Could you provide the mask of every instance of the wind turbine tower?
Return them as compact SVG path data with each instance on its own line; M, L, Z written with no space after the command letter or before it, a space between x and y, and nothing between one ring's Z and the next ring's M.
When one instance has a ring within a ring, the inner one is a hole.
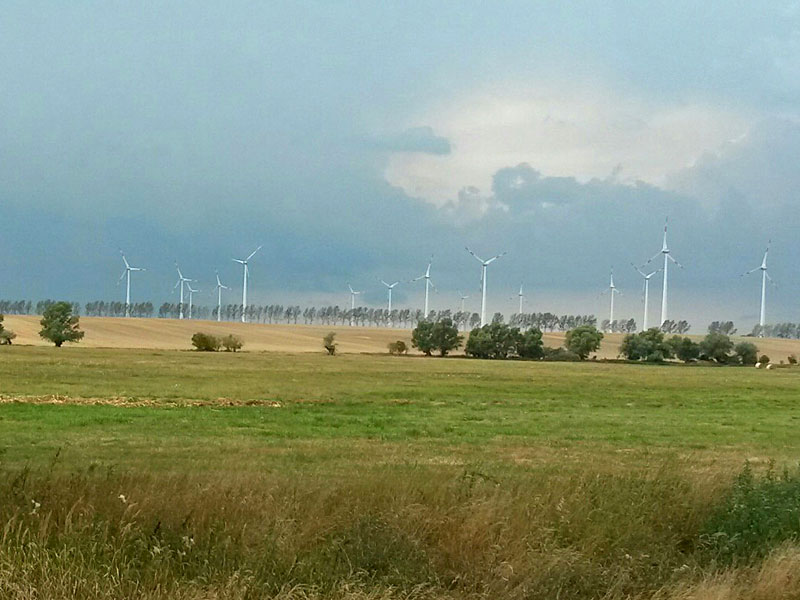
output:
M519 303L518 314L523 314L524 293L523 292L523 284L520 284L518 295Z
M760 329L759 333L759 337L763 337L763 331L765 324L766 292L767 279L772 283L772 278L768 275L767 261L769 248L771 241L769 241L760 266L750 270L743 274L741 277L743 277L759 270L762 272L761 303L759 325Z
M189 292L189 308L188 319L192 319L193 296L193 294L198 292L201 290L197 290L193 289L189 283L187 283L187 287Z
M661 320L659 326L663 324L668 318L668 267L670 260L680 268L684 268L678 261L673 258L667 243L667 236L668 218L665 222L662 248L660 252L648 260L646 264L649 264L659 256L663 254L663 284L662 293Z
M609 324L612 324L614 321L614 299L615 295L621 293L616 287L614 283L613 276L613 267L610 276L610 280L609 287L607 291L610 296L610 309ZM602 292L606 294L606 291Z
M243 265L243 281L242 304L241 322L246 323L247 295L247 288L249 271L248 262L262 247L261 245L253 251L247 258L241 260L237 259L232 259L233 261Z
M173 289L180 287L179 319L184 319L184 284L187 284L193 280L184 277L176 261L175 265L179 276L179 278Z
M487 295L486 282L487 268L489 264L508 253L506 251L487 260L483 260L467 247L466 249L474 258L480 262L482 266L481 281L482 300L481 301L481 326L486 325L486 296Z
M122 251L119 250L125 265L125 270L118 280L118 284L124 278L126 278L126 294L125 313L125 317L130 317L130 309L131 305L130 298L130 274L134 271L144 271L147 269L141 268L131 267Z
M399 281L395 281L394 283L390 284L383 280L380 280L382 284L387 287L388 291L388 312L391 313L392 309L392 294L393 288L399 284Z
M221 320L221 293L222 289L230 290L231 288L222 284L219 277L218 272L215 272L216 276L216 289L218 297L217 316L217 321L220 322Z
M433 257L432 256L427 266L426 270L424 274L410 281L410 283L416 282L422 279L425 279L425 286L424 309L424 314L426 319L429 313L429 289L432 285L435 289L431 280L430 274L432 262Z
M647 331L648 327L648 316L649 294L649 280L661 270L659 269L646 274L632 263L631 264L635 270L643 277L644 283L644 300L643 331Z

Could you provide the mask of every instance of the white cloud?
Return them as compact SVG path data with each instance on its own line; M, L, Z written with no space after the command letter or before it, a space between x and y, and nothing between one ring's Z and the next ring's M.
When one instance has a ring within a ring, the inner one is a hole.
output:
M581 180L614 176L621 181L641 180L658 185L663 184L666 174L692 165L700 156L745 133L754 120L754 116L701 102L665 103L654 102L599 86L560 85L544 86L499 86L444 103L415 116L413 122L429 123L453 144L450 155L392 154L385 170L386 180L411 194L441 205L457 198L459 190L469 185L488 192L492 175L502 167L527 162L546 175L576 177Z

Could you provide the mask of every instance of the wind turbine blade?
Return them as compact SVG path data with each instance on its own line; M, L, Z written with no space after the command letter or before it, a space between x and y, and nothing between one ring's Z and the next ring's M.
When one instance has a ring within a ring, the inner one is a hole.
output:
M117 283L118 286L119 284L125 276L127 272L127 268L122 274L118 280Z
M670 260L680 268L682 269L685 267L675 259L673 258L671 254L667 254L667 256L669 259Z
M762 268L761 267L757 267L755 268L750 270L740 275L740 279L741 278L753 273L753 272L758 271Z
M240 264L245 264L246 261L237 259L233 259L231 260Z
M120 249L120 253L125 264L126 268L129 268L130 266L124 254Z
M479 257L471 250L467 247L465 245L465 249L477 260L483 264L484 263L483 259L482 259Z
M381 279L381 283L387 287L391 287L387 282Z
M245 260L245 261L249 261L263 246L261 245L249 255Z
M417 277L409 281L409 283L413 283L425 278L426 276L427 275L424 275Z
M507 254L507 253L508 252L504 252L491 258L484 262L488 265Z
M348 288L351 294L355 294L357 292L355 292L350 284L348 284Z
M658 252L658 253L646 261L646 262L643 266L650 264L653 261L657 258L659 258L662 254L662 252Z
M647 278L648 278L648 275L647 275L638 267L633 263L631 261L631 265L642 277Z

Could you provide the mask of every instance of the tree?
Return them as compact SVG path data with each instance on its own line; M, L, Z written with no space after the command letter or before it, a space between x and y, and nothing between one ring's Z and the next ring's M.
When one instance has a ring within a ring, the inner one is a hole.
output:
M323 337L323 345L330 356L335 355L337 345L334 341L336 334L335 332L330 332Z
M230 334L221 339L222 345L226 351L230 351L235 352L241 349L244 344L241 338L232 334Z
M688 337L682 337L678 335L674 335L668 342L677 358L683 362L688 363L698 358L700 354L700 346Z
M574 328L566 333L566 348L579 356L581 360L585 360L591 352L597 351L604 336L602 332L598 331L597 328L591 325L585 325Z
M464 338L459 333L451 318L445 317L434 324L431 337L434 349L438 350L441 356L445 356L451 351L457 349L461 344Z
M673 356L673 348L664 340L664 334L659 328L652 328L637 334L627 334L623 340L620 350L625 357L630 360L642 360L650 362L660 362Z
M709 360L713 360L719 363L723 363L728 362L729 354L733 348L733 343L727 335L720 333L710 333L699 343L700 354Z
M413 347L423 352L426 356L430 356L435 348L433 334L434 336L434 323L428 320L424 320L419 322L412 332L411 342Z
M517 353L521 358L538 359L544 357L544 350L541 330L537 328L530 328L522 334L518 342L517 349Z
M79 329L79 317L73 314L73 307L71 303L67 302L54 302L46 307L40 322L42 328L39 333L40 337L53 342L56 347L61 347L64 342L79 342L84 336L84 332Z
M215 352L219 350L221 346L221 340L217 337L211 334L198 332L192 335L191 342L197 351Z
M11 345L13 340L17 335L12 331L5 329L3 323L4 319L4 315L0 313L0 345Z
M517 354L519 342L522 336L519 329L510 327L502 323L494 323L471 330L465 349L466 354L477 358L506 359L510 355Z
M743 365L754 365L758 360L758 349L755 344L748 342L740 342L734 346L734 353Z

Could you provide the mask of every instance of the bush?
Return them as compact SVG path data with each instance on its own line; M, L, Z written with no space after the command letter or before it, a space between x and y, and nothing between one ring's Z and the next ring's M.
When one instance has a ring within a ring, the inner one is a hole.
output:
M492 359L505 359L512 355L517 354L519 344L522 339L522 335L518 328L513 328L500 322L473 329L470 333L465 349L466 354L477 358Z
M797 356L794 354L787 356L787 360L790 365L796 365L798 362ZM762 355L763 358L767 355Z
M660 362L673 356L673 350L671 345L665 341L663 332L656 328L652 328L637 334L629 334L624 337L620 350L623 355L630 360L642 360L650 362Z
M566 348L580 357L581 360L585 360L591 352L597 351L604 336L597 328L591 325L584 325L574 328L566 333Z
M553 348L545 347L543 350L543 356L545 361L564 362L571 362L580 361L581 359L578 355L571 351L561 347L557 348Z
M676 358L686 363L696 360L700 354L699 344L696 343L688 337L682 337L675 334L668 342Z
M11 345L12 341L17 335L12 331L5 329L3 325L4 315L0 314L0 345Z
M232 334L230 334L221 339L222 345L226 351L231 352L235 352L241 349L244 344L241 338Z
M763 364L768 364L771 362L770 357L764 354L759 357L758 361L762 363ZM792 363L792 357L789 357L789 360L790 364L795 364L797 361L796 357Z
M325 348L329 355L335 355L337 345L334 341L336 334L335 332L330 332L323 337L323 347Z
M706 524L701 539L706 549L712 553L715 559L727 564L756 559L764 556L782 542L789 540L800 541L800 473L786 470L778 477L771 468L762 479L756 479L747 463L738 476L730 493Z
M758 360L758 349L752 342L740 342L734 346L734 353L738 360L743 365L754 365Z
M699 343L700 356L709 360L713 360L719 363L725 363L729 362L730 356L729 354L733 348L733 343L727 335L720 333L710 333Z
M408 349L406 343L401 340L396 340L398 341L388 343L388 347L389 353L393 355L401 355L406 354Z
M79 317L73 314L73 307L71 303L62 301L53 303L44 310L40 323L42 327L39 333L40 337L53 342L56 347L61 347L64 342L79 342L84 336L84 332L79 329Z
M221 346L221 340L215 336L207 333L197 332L192 336L191 341L197 351L205 351L214 352L219 350Z

